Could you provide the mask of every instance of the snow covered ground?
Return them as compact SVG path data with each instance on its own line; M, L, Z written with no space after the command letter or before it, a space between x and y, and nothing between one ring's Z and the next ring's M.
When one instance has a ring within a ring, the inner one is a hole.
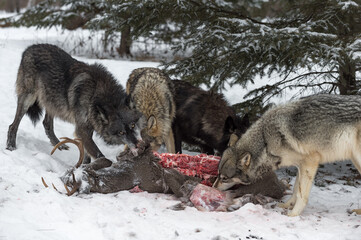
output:
M22 53L27 46L36 43L52 43L71 51L71 46L62 44L69 38L69 33L54 29L48 31L23 28L0 29L0 196L0 240L43 240L92 239L188 239L211 239L215 240L234 239L292 239L313 240L317 239L354 240L361 240L361 216L347 213L347 209L361 208L361 181L355 169L347 163L327 165L320 170L315 185L312 189L309 203L301 216L292 218L285 216L280 208L271 208L272 204L265 207L258 205L248 204L234 212L201 212L189 206L184 211L175 211L168 208L180 202L171 195L159 194L121 192L112 194L82 194L70 197L60 194L50 188L46 189L41 182L42 177L58 186L63 186L59 178L69 167L76 163L78 156L77 149L71 145L70 151L56 151L54 155L49 154L52 148L40 122L35 128L25 116L20 125L17 138L17 151L5 151L8 126L13 120L16 107L16 98L14 84ZM76 57L88 63L99 62L106 66L124 86L129 73L135 68L147 66L156 67L158 63L114 60L102 60ZM55 129L57 136L72 136L74 128L71 124L56 120ZM112 160L119 151L121 147L109 147L100 139L96 137L96 142L105 155ZM245 90L233 88L224 93L231 103L239 102ZM279 177L289 177L288 173L294 173L294 169L279 171ZM290 183L294 182L293 176Z

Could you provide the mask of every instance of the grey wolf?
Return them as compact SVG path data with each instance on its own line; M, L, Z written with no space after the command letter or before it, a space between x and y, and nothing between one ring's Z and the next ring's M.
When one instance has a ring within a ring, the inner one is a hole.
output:
M138 111L130 109L126 104L127 96L124 89L108 71L103 66L98 64L88 65L73 58L64 51L56 46L47 44L39 44L28 47L23 53L16 81L17 107L16 113L13 123L9 126L7 142L7 149L12 150L16 149L16 136L19 124L24 115L28 114L34 124L39 120L43 109L45 109L45 116L43 123L46 133L52 145L56 145L59 141L53 130L53 119L56 117L75 125L75 135L82 139L87 153L95 159L104 156L92 139L93 132L98 133L107 143L116 145L127 143L133 150L141 139L138 121L142 115ZM67 148L62 145L61 149Z
M247 114L242 118L236 114L234 110L229 105L222 94L219 94L212 91L206 91L194 86L187 82L180 80L173 80L175 91L176 116L172 126L175 137L175 144L176 152L182 152L181 146L183 142L194 145L200 146L202 153L213 154L216 149L221 155L227 147L231 135L235 134L239 136L249 127L249 122Z
M153 150L158 150L162 143L165 143L168 152L175 153L174 140L173 132L171 126L175 116L176 108L173 95L174 93L173 84L167 75L157 68L139 68L134 70L133 70L128 79L126 89L127 94L129 95L135 109L139 110L145 116L147 124L146 133L154 139L151 143Z
M306 206L314 177L320 164L350 159L361 174L361 96L313 95L270 109L248 129L244 135L232 146L225 150L219 165L219 175L215 187L223 190L228 189L237 184L249 184L259 179L268 172L284 166L296 166L298 170L292 197L285 203L280 204L280 207L293 209L287 215L296 216L300 214Z

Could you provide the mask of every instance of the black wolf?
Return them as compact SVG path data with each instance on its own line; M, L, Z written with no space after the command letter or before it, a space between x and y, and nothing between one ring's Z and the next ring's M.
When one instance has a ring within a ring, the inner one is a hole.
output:
M221 153L226 149L231 135L236 133L239 137L250 126L247 114L242 118L236 115L235 112L229 105L222 94L215 93L211 91L206 91L194 86L187 82L180 80L173 80L173 84L175 89L176 116L172 126L174 135L176 152L181 152L181 145L182 141L191 144L200 146L203 152L209 154L214 154L214 149Z
M127 97L124 89L106 69L100 64L88 65L73 58L57 46L46 44L31 45L24 51L18 72L16 84L16 91L18 98L16 114L13 122L9 127L7 143L7 149L12 150L16 149L16 136L19 124L25 113L29 115L34 124L39 120L43 109L45 109L45 117L43 123L46 133L53 146L59 142L53 131L53 118L57 117L63 120L75 124L75 135L82 139L87 153L94 158L104 157L92 139L92 135L95 130L108 144L127 144L131 148L135 148L137 143L141 139L138 121L142 115L137 110L130 110L126 103Z

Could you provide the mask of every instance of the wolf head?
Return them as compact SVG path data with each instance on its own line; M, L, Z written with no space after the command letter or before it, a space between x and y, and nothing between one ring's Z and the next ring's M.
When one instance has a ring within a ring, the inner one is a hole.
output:
M141 132L142 127L145 123L143 115L135 109L131 109L127 106L123 104L119 105L106 104L102 103L103 104L96 103L94 106L93 113L94 117L92 118L95 131L103 138L106 143L113 145L127 144L130 149L136 148L138 142L142 141Z
M257 158L254 155L252 158L251 152L243 150L236 146L236 142L237 142L239 138L236 134L232 134L228 144L228 148L224 152L220 161L218 169L218 177L212 186L222 190L226 190L234 186L239 184L248 185L252 183L261 178L268 171L273 168L269 166L268 167L267 162L264 165L262 159L266 159L266 152L262 151Z
M148 141L150 144L153 150L158 150L162 144L163 140L160 133L163 130L160 126L159 122L154 114L152 114L146 119L145 115L142 119L144 119L142 126L142 132L141 134L143 139L147 139L143 141ZM127 102L128 106L129 105L130 109L136 110L137 109L133 99L130 97L128 97Z
M248 185L252 183L252 178L247 174L247 170L250 166L251 160L250 154L246 153L239 156L235 148L233 147L228 147L224 152L221 160L219 164L219 173L218 177L213 186L221 190L226 190L234 186L239 184Z

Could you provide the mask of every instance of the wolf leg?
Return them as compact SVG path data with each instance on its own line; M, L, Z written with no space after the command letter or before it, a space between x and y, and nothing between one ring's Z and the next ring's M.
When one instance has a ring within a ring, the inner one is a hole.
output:
M300 165L299 170L299 181L298 188L293 190L296 191L296 201L294 206L291 212L288 213L288 216L298 216L303 210L307 204L311 187L313 183L314 178L318 168L318 163L320 162L315 159L308 158L304 160L304 162Z
M84 146L84 155L83 162L81 163L86 164L92 163L91 162L91 158L89 154L88 155L87 150ZM74 135L75 138L77 138L81 139L81 137L77 135L76 130L73 135Z
M214 155L215 153L213 148L207 145L201 145L201 152L204 153L208 154L209 155Z
M16 114L13 123L9 126L7 138L7 145L6 149L10 150L11 151L16 149L16 137L18 129L18 127L23 117L29 108L35 101L30 101L32 100L31 96L27 95L19 95L18 97Z
M351 160L361 175L361 151L360 153L354 154L353 158Z
M174 137L173 132L171 128L168 133L168 135L164 141L168 152L171 153L176 153L175 150L175 148Z
M352 159L351 159L353 163L361 175L361 151L355 154L354 155ZM355 209L351 211L354 212L359 215L361 215L361 209Z
M176 153L182 153L182 147L181 149L182 143L182 139L181 132L179 128L176 123L177 119L176 121L175 119L172 125L173 134L174 138L175 150Z
M298 168L298 171L295 182L293 190L293 193L291 197L284 203L280 203L279 202L278 207L287 209L290 208L292 209L296 201L297 197L297 189L299 189L299 177L300 173Z
M104 156L97 146L94 142L92 138L93 132L93 130L86 126L77 126L79 125L76 126L75 135L82 140L83 144L87 154L89 154L93 159L104 158L103 162L105 161L109 161L110 166L112 162L104 157ZM85 161L87 160L85 156L84 162ZM87 163L89 162L85 162L83 163Z
M46 134L48 137L52 145L55 146L58 142L59 144L59 140L56 136L54 132L53 123L53 117L52 117L46 112L43 122L43 124ZM60 146L57 148L60 150L67 150L70 148L66 145L64 144Z

